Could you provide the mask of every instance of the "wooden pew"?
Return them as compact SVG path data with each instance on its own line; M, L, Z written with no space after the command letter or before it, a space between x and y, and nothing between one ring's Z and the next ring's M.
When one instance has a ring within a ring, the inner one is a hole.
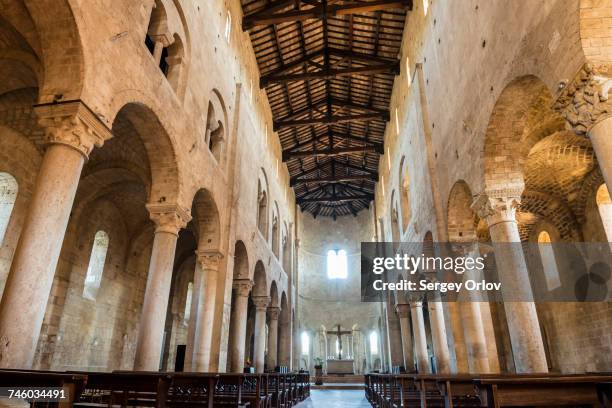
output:
M599 406L598 391L598 384L612 381L612 376L573 375L571 376L551 376L539 378L520 377L514 378L496 378L478 379L474 381L475 389L483 407L496 408L507 406L519 407L524 406L591 406L595 407Z
M53 405L62 408L72 407L74 401L82 391L88 378L84 375L53 372L36 372L24 370L0 370L0 384L4 387L59 387L65 390L67 398ZM51 403L43 402L34 402L30 405L33 407L52 405Z

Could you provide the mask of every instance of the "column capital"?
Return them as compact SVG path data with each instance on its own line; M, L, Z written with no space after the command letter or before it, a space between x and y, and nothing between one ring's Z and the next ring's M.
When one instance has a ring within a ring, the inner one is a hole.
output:
M522 189L518 188L495 190L486 191L478 195L472 203L471 208L479 217L486 220L489 226L502 222L516 222L516 210L520 207L521 199Z
M272 306L267 308L268 318L269 316L270 320L277 320L279 319L280 311L281 311L280 307L276 306Z
M581 135L586 135L595 124L612 115L612 102L609 98L609 93L612 88L612 65L585 63L572 81L566 84L561 84L562 89L552 107L563 116L569 129Z
M178 235L178 231L186 226L191 219L190 211L176 204L147 204L146 207L149 212L151 220L156 224L156 228L155 232L164 232Z
M216 250L196 250L196 258L200 265L203 270L213 270L217 271L219 268L219 263L223 258L223 254Z
M266 311L267 308L270 301L270 297L266 296L254 296L253 295L252 300L256 308L256 310L261 311Z
M410 305L408 304L397 304L396 307L396 311L399 317L402 318L408 318L410 315Z
M237 296L246 297L248 296L254 284L253 280L247 279L235 279L233 282L232 286L235 291L236 289L236 292Z
M34 111L38 118L38 124L44 129L45 135L45 142L48 144L62 144L75 149L87 159L94 146L101 147L105 141L112 137L112 132L86 104L80 100L74 100L65 102L41 104L34 106Z
M423 302L421 301L413 301L415 302L411 302L410 305L411 308L422 308L423 304Z

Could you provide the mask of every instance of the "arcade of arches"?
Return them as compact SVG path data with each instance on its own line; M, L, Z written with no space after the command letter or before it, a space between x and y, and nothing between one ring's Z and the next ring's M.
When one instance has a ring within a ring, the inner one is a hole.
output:
M365 241L423 242L425 253L433 242L539 242L543 257L554 260L553 242L612 242L612 26L612 5L606 0L460 1L408 0L401 11L361 11L354 21L406 17L396 46L390 43L397 34L384 31L375 40L399 61L393 73L347 73L359 59L332 60L343 76L322 81L313 73L322 62L287 62L282 43L262 43L268 28L256 31L257 16L241 24L253 0L118 0L111 3L64 0L5 0L0 7L0 367L51 370L143 370L241 372L250 365L259 373L280 366L309 370L337 359L352 360L350 369L357 374L400 367L421 372L612 372L612 302L430 304L396 296L383 303L360 303L360 242ZM332 113L321 126L316 117L298 116L300 105L287 102L304 91L291 88L297 75L313 99L324 93L316 84L328 82ZM306 73L274 73L261 61L265 52L280 56L281 66L304 67ZM528 269L521 257L499 267L507 276L529 282ZM370 80L370 113L351 111L351 97L363 108L358 87ZM340 115L360 116L360 123L331 123ZM387 84L386 108L373 107ZM292 21L279 24L278 36L298 25ZM385 120L368 118L386 109ZM334 94L341 84L354 92Z

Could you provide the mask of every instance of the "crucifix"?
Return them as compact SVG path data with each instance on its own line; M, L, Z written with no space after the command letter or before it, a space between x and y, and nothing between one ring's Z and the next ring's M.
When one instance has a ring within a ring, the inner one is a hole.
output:
M342 361L342 348L343 350L342 343L342 335L350 334L353 332L349 331L341 331L341 327L338 323L337 328L337 330L333 331L328 331L325 333L332 335L336 335L339 347L338 359Z

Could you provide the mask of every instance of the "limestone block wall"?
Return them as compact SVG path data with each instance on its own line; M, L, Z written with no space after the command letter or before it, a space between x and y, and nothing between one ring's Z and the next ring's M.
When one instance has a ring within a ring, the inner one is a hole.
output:
M17 194L4 237L0 245L0 298L10 269L12 259L27 211L28 204L32 194L37 173L41 159L40 153L32 143L8 127L0 126L0 172L4 172L10 175L16 180L18 187Z
M309 213L299 213L298 234L300 241L298 255L299 259L298 308L297 324L299 333L308 332L312 351L308 361L311 366L315 357L327 359L315 342L317 333L324 327L327 331L336 330L339 324L344 331L356 329L360 331L360 338L367 339L370 332L378 330L378 323L381 309L379 303L361 303L360 298L360 246L362 241L369 242L373 240L373 215L371 211L363 210L355 217L341 217L334 222L324 217L313 218ZM348 273L347 279L329 279L327 275L327 250L342 250L347 251ZM366 358L365 349L356 349L356 366L362 369ZM335 354L335 335L327 335L329 342L328 355ZM348 348L346 335L343 339L343 349L346 354ZM306 361L302 355L300 359Z
M550 117L551 105L561 81L570 81L588 56L605 58L608 29L606 23L607 1L546 0L529 2L433 2L425 0L415 2L415 7L408 15L401 54L402 72L396 81L391 106L392 119L387 126L385 154L380 163L380 177L376 196L377 216L382 219L385 239L391 238L390 213L396 199L392 192L399 191L401 158L407 154L412 188L410 197L412 218L408 230L402 232L403 240L422 240L415 227L421 226L421 235L429 228L439 240L436 229L446 231L447 205L451 188L459 181L465 181L474 195L486 188L508 188L524 186L523 162L515 160L518 155L525 155L537 140L529 140L530 132L534 137L546 127L562 129L563 124ZM542 325L557 333L559 325L551 316L563 316L565 310L571 310L573 329L564 328L564 340L553 334L549 338L554 370L585 371L591 368L593 359L579 353L561 363L560 355L567 356L570 343L580 344L596 353L607 353L606 348L589 333L602 327L610 328L609 321L600 310L601 305L587 305L575 310L568 304L547 313L541 312ZM603 237L593 204L589 204L578 227L570 227L584 240L598 240ZM505 92L512 81L532 87L531 95L517 87ZM431 134L431 155L428 159L423 147L427 141L427 134ZM530 112L518 121L512 114L517 111ZM599 358L596 366L609 368L609 363ZM431 202L437 202L443 209L437 214ZM573 192L565 196L571 203L577 193ZM397 108L399 127L392 120ZM576 222L564 215L566 221L564 226ZM431 170L437 182L432 188ZM509 345L498 344L501 353ZM419 71L415 64L422 66L422 83ZM502 362L513 358L505 353ZM433 161L433 170L426 169ZM453 341L449 340L452 355ZM479 228L479 235L487 234Z

